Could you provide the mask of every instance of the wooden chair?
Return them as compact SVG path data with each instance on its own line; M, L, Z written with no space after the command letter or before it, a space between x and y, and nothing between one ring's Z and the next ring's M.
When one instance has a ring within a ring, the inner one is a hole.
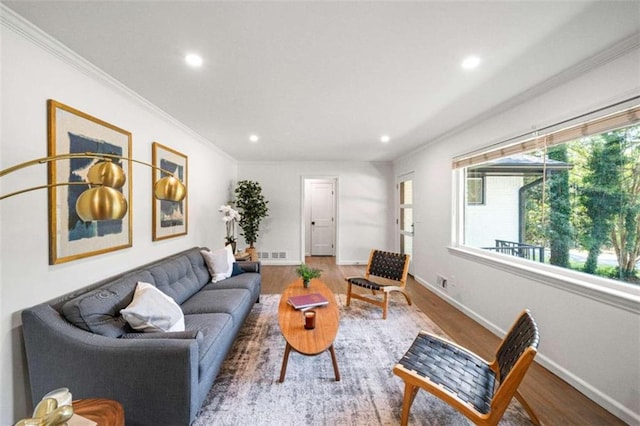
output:
M433 394L459 411L477 425L497 425L514 396L518 399L529 415L534 425L540 425L538 418L517 389L536 354L539 341L539 334L537 326L529 311L525 310L520 315L496 351L495 361L489 363L470 351L451 342L425 332L421 331L407 352L392 371L405 381L405 387L401 421L401 425L407 426L410 408L419 389L423 389Z
M373 249L371 251L365 275L364 277L347 277L347 306L349 306L352 298L361 300L383 308L383 319L387 319L388 301L389 293L396 291L402 293L406 299L409 305L411 305L411 300L405 290L409 264L410 256L406 254L400 254ZM371 290L373 295L382 293L383 299L368 297L352 291L354 286L362 287Z

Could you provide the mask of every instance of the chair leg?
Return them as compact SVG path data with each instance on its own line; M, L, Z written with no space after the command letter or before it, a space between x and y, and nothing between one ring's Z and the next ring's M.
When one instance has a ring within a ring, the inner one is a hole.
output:
M540 426L541 424L538 418L533 410L529 405L522 395L518 390L516 390L515 395L516 399L520 402L523 407L528 414L533 424L537 426Z
M347 284L347 293L346 306L350 306L351 297L352 285L349 281Z
M412 305L412 303L411 299L407 293L403 290L400 290L400 293L403 294L408 304L408 305Z
M408 422L409 414L411 406L419 389L418 387L405 381L405 389L403 401L401 420L401 426L407 426Z
M383 313L383 318L381 319L385 320L387 318L388 304L388 299L389 293L384 291Z

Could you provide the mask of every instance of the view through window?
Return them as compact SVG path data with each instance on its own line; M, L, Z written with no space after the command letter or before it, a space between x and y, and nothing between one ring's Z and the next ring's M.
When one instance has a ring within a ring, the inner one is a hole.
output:
M634 108L635 114L622 118L634 124L569 139L555 137L551 134L534 142L520 144L520 148L501 150L488 155L476 157L472 164L464 168L465 175L464 230L464 244L470 246L609 278L634 285L640 285L640 127L636 120L640 108ZM482 181L482 193L478 187Z

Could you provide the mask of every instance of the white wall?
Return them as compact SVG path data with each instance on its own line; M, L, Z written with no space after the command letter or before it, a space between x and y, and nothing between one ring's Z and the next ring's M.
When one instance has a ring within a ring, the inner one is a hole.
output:
M156 141L186 154L189 161L189 224L188 235L155 242L151 242L151 170L138 164L133 166L133 247L97 256L53 266L48 263L47 191L41 190L3 200L0 204L0 301L0 348L1 353L0 424L7 425L31 414L30 399L20 325L20 311L25 308L166 255L198 245L222 245L224 230L217 208L228 200L228 189L237 172L236 163L211 145L126 91L119 89L96 71L83 72L50 50L70 56L51 41L34 34L41 46L11 29L5 14L1 31L1 131L0 168L47 155L46 99L54 99L129 131L133 134L133 158L151 162L151 143ZM47 183L46 166L37 166L2 178L0 193ZM20 29L32 34L34 30L27 27ZM73 360L69 360L69 368L73 368Z
M523 177L506 177L486 176L485 181L485 205L465 205L465 233L464 238L465 244L475 247L494 247L496 239L519 242L519 190L523 183Z
M241 162L238 166L238 180L255 180L261 184L265 197L269 202L269 216L262 224L256 244L258 251L287 251L288 259L279 263L297 264L304 261L302 212L303 205L302 194L303 178L337 178L337 246L336 259L342 264L367 263L371 248L394 249L393 231L394 223L394 181L391 163L346 162L287 162L267 163ZM241 237L239 248L245 244ZM275 262L265 261L265 265Z
M543 279L536 280L480 260L477 256L463 256L458 251L448 249L452 240L452 158L485 144L489 144L587 112L599 107L640 94L640 48L578 76L548 92L442 140L430 143L421 150L395 162L396 174L409 170L415 170L415 212L414 265L416 278L426 285L433 286L437 272L449 279L448 293L441 294L453 304L482 322L498 334L504 334L520 310L529 307L540 324L541 338L539 361L566 379L573 385L630 424L640 423L640 317L637 301L626 308L573 293L559 286L552 286Z

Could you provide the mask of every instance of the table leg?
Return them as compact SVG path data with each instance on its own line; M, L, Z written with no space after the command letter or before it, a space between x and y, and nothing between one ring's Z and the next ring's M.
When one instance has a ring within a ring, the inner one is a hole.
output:
M332 344L329 349L331 355L336 381L340 381L340 375L339 371L336 357L334 347Z
M292 348L291 346L287 341L281 370L279 381L281 383L284 381L285 377L288 360L289 355Z

